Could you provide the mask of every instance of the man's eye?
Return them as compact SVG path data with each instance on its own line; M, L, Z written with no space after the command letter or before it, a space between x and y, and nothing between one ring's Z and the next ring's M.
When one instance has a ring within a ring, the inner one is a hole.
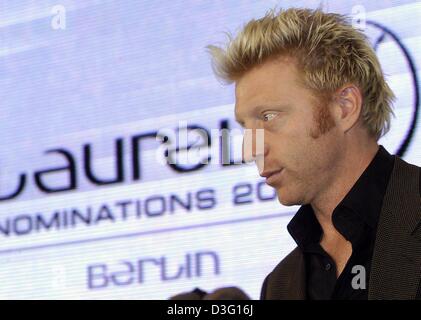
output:
M263 115L263 120L265 121L269 121L273 119L276 115L275 113L270 113Z

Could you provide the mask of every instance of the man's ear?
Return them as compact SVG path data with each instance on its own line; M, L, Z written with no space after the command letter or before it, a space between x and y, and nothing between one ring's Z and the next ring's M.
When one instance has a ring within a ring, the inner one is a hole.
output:
M346 132L356 125L360 117L362 109L362 97L361 92L358 87L352 84L341 87L341 88L335 92L335 120L340 129L344 132Z

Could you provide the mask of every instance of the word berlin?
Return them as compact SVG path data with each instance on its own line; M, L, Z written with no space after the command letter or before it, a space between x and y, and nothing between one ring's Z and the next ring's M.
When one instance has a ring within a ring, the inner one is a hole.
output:
M16 198L23 193L28 184L29 177L33 177L35 186L40 192L49 194L77 190L80 183L80 174L83 174L89 183L96 186L119 184L126 183L128 174L125 170L125 153L127 146L124 145L129 143L130 149L130 163L131 177L132 181L136 181L141 180L141 141L147 139L162 139L161 144L168 143L168 136L162 136L157 130L131 136L127 139L121 138L116 138L114 142L115 146L114 151L115 167L114 177L110 178L99 177L95 172L93 163L95 162L92 143L85 143L82 147L82 154L80 159L69 150L62 148L58 148L46 150L44 154L51 155L61 155L67 164L59 167L48 168L30 173L20 173L15 184L16 187L12 190L4 190L0 189L0 202ZM219 121L219 130L223 133L219 141L214 141L214 143L220 143L220 154L221 166L226 166L239 164L243 161L233 161L231 152L232 148L230 136L226 133L230 130L228 118ZM207 159L198 160L196 164L187 166L167 161L167 165L177 173L191 172L202 168L208 164L212 157L207 155ZM174 158L174 154L185 152L198 147L196 142L187 141L186 145L181 147L177 145L177 147L171 150L165 150L165 157ZM63 175L67 173L66 181L60 186L49 186L44 179L45 176L56 175L62 179ZM207 133L205 144L210 148L212 144L212 139L208 129L197 125L191 125L184 128L188 131L193 130ZM149 163L147 168L151 167ZM199 147L203 147L202 143Z

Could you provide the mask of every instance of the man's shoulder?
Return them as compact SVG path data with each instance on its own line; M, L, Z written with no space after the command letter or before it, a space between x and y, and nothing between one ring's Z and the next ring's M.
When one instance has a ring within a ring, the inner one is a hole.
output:
M263 283L261 290L261 299L268 299L267 295L268 291L272 291L274 285L279 288L284 288L286 289L293 278L293 276L305 269L304 268L304 256L300 248L298 246L293 250L275 266L275 267L266 277Z
M418 175L418 186L419 186L418 190L421 197L421 167L412 163L408 162L401 158L397 156L395 156L395 164L397 159L403 166L408 167L412 167L418 170L419 174Z
M419 191L421 197L421 167L417 166L417 167L419 171Z
M406 165L407 164L408 164L416 168L417 169L418 169L419 174L418 179L419 177L419 192L421 197L421 167L417 165L404 161Z
M301 268L304 261L304 256L302 250L298 247L297 247L289 253L286 257L279 262L273 270L268 276L279 278L289 278L291 274L297 272Z
M298 263L300 263L301 259L303 256L302 250L298 247L294 247L296 248L290 252L284 259L282 259L274 269L271 273L284 271L294 267Z

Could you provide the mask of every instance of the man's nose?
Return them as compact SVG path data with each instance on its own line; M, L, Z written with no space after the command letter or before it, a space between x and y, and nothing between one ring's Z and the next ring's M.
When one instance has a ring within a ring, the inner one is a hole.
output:
M256 161L261 158L267 155L268 149L265 143L264 138L264 129L245 129L243 137L242 153L243 161L247 163Z

